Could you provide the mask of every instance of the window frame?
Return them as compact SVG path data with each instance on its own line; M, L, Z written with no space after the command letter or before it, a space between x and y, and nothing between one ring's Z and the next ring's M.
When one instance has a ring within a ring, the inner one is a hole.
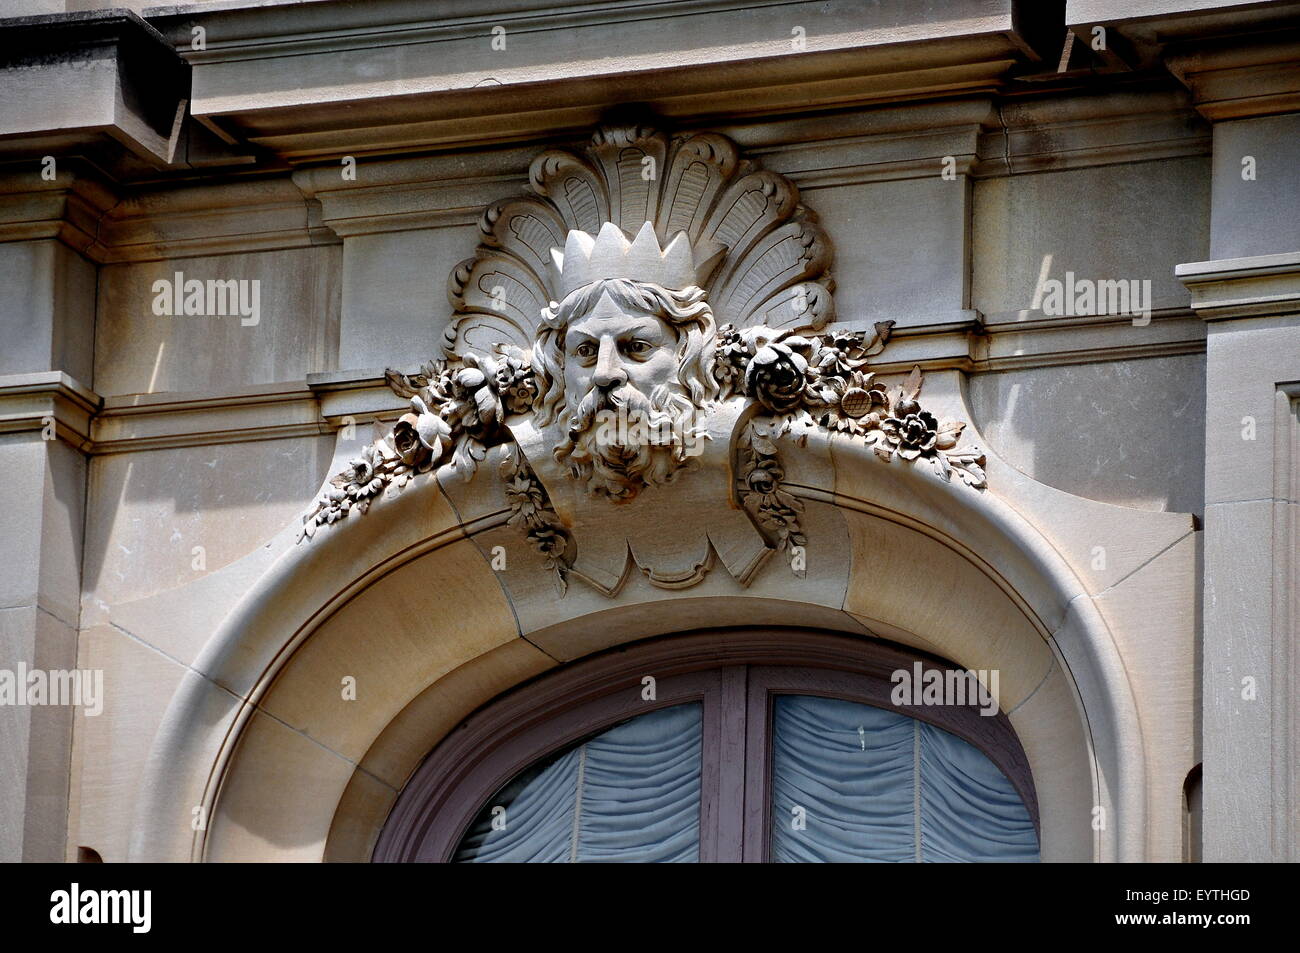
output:
M403 787L378 838L372 859L378 862L448 862L476 816L513 777L541 759L639 714L692 701L702 703L700 862L766 862L770 846L771 707L776 694L802 694L841 698L907 714L957 735L983 751L1014 784L1039 831L1038 808L1028 761L1005 713L981 717L973 707L894 705L890 699L892 671L921 662L923 668L953 669L953 664L876 639L803 629L708 630L667 636L623 647L542 674L475 711L435 747ZM654 700L642 698L646 676L654 677Z

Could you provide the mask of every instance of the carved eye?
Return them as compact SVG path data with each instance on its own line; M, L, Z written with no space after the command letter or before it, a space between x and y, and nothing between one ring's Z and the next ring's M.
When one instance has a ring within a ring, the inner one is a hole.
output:
M597 349L594 343L588 342L584 342L576 347L574 352L577 357L588 358L595 357L597 353Z
M629 353L636 354L647 354L653 349L653 345L646 341L642 340L632 340L626 345L626 349Z

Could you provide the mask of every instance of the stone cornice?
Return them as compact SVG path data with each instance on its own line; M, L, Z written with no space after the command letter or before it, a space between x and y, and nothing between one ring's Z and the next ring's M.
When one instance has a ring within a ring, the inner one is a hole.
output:
M1300 251L1280 254L1182 264L1176 266L1176 274L1190 292L1192 311L1207 321L1286 314L1300 312Z
M80 383L61 371L40 372L0 376L0 433L44 431L53 423L53 435L80 450L88 450L91 445L92 422L102 403L102 399Z
M39 155L45 142L64 147L71 138L100 145L107 136L148 164L164 168L174 159L189 91L189 67L157 30L130 11L111 10L16 18L3 21L4 48L0 55L0 86L4 89L0 119L0 132L6 140L0 152L12 152L15 144ZM57 127L50 126L53 114L58 116Z
M1000 128L986 130L981 137L972 175L983 178L1197 155L1211 154L1211 128L1194 112L1187 92L1163 84L1137 85L1099 97L1051 94L1006 101L998 115Z
M92 261L104 264L168 259L339 243L340 238L321 221L319 204L296 187L287 175L253 176L225 181L196 183L190 187L158 186L129 188L114 187L83 162L60 160L55 181L42 180L38 162L25 169L12 164L0 178L0 242L57 239Z
M925 17L899 7L865 8L851 15L813 0L682 0L636 4L600 3L545 5L466 0L441 3L434 18L427 4L376 0L359 9L346 4L320 3L266 9L157 11L150 17L194 66L193 115L231 138L244 139L293 160L471 142L503 142L590 125L612 101L642 101L666 116L699 118L939 95L992 88L1011 70L1039 60L1047 36L1060 43L1033 3L956 1ZM207 29L207 49L190 51L190 29L197 24ZM493 29L505 30L506 50L492 49ZM791 41L800 29L801 51Z
M331 433L340 427L394 419L409 405L387 386L383 369L312 374L307 381L255 385L221 393L169 393L125 395L103 398L61 371L53 371L0 376L0 433L44 431L53 419L55 437L90 455L299 437Z
M219 396L173 393L134 395L105 399L102 410L93 423L91 452L97 454L308 436L331 432L331 428L321 420L315 394L300 383L257 385Z
M319 204L302 193L286 175L241 178L226 182L202 183L190 188L159 187L135 189L104 217L100 234L99 261L110 262L157 260L339 243L339 237L321 222Z
M1030 310L985 318L976 311L955 312L947 322L937 315L930 324L894 328L888 350L872 366L880 373L904 373L915 365L926 371L951 370L980 373L1201 353L1205 351L1205 326L1185 307L1153 311L1150 324L1137 326L1128 317L1104 316L1082 317L1051 317Z
M98 175L81 163L65 161L56 166L58 176L52 181L42 179L40 162L33 160L26 168L11 164L0 177L0 241L16 241L57 239L92 260L101 261L100 230L104 215L119 202L116 192Z
M1194 46L1166 57L1168 66L1192 91L1197 109L1210 120L1219 121L1300 111L1300 29L1293 29L1249 39L1234 37Z
M333 426L341 426L350 420L358 424L378 420L392 421L409 408L409 401L395 395L385 379L386 369L372 369L335 371L308 375L306 384L320 401L320 415ZM416 369L413 365L405 370L414 373Z
M979 178L1210 153L1209 129L1190 107L1186 93L1174 87L1136 85L1125 92L1103 97L1042 96L1016 101L1000 110L996 98L986 95L924 103L904 104L845 114L728 123L716 127L769 168L788 177L803 190L873 182L938 176L944 157L953 157L955 173ZM339 162L301 167L292 174L295 185L321 205L321 222L339 236L476 224L484 207L504 194L526 192L528 163L538 147L515 147L394 159L357 157L354 179L344 179Z

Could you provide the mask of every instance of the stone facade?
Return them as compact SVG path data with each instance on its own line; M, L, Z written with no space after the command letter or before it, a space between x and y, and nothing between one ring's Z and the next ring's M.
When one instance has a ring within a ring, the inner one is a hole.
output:
M675 2L627 10L619 3L225 2L164 6L16 0L0 28L0 462L12 491L0 540L0 668L102 672L102 706L0 704L0 860L368 860L399 792L425 757L467 715L526 680L605 650L667 633L785 626L880 639L1001 676L1001 702L1033 772L1044 860L1295 860L1300 849L1300 736L1296 704L1300 617L1300 3L983 0L930 4ZM688 469L670 440L635 467L595 456L551 419L610 369L599 341L618 316L566 305L586 281L668 289L701 342L699 375L644 376L698 419L704 448ZM582 319L592 328L592 372L547 346Z

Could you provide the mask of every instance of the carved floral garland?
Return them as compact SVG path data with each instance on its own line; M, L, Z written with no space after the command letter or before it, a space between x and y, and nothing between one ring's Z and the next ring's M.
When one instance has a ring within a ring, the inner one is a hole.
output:
M864 440L882 459L925 460L947 481L956 473L962 482L977 489L986 487L983 453L974 448L956 450L964 422L940 422L918 402L923 380L918 366L892 391L865 368L870 358L884 349L894 322L881 322L871 331L807 335L760 326L738 330L729 324L719 330L714 371L724 397L741 394L759 403L765 413L740 436L738 494L742 504L785 553L807 545L799 520L804 505L783 487L784 474L775 440L798 426L804 433L817 426ZM502 344L491 358L469 353L453 361L430 361L412 376L390 371L385 375L394 393L410 399L411 408L388 433L375 440L337 476L308 513L299 539L312 537L318 527L367 510L371 501L391 485L400 491L412 477L448 463L467 480L492 446L510 444L500 467L512 513L508 523L519 526L564 590L565 557L571 543L541 484L513 443L505 423L506 414L530 412L539 393L527 350Z
M502 346L493 358L469 353L452 363L441 360L429 361L413 376L390 370L385 373L390 388L398 395L410 399L411 411L400 418L388 433L377 438L339 474L303 518L304 528L298 539L311 538L319 526L333 523L353 512L365 512L371 500L391 485L400 490L415 474L427 472L449 461L464 479L470 479L489 447L511 440L504 423L506 414L528 412L538 394L528 355L517 347Z
M506 447L499 472L506 484L506 496L512 512L507 524L522 528L530 545L544 557L546 568L553 573L558 593L563 596L567 588L565 554L570 548L570 536L552 507L545 490L523 457L517 446L512 444Z
M716 376L727 386L758 401L773 418L786 420L787 424L815 422L826 429L861 437L883 458L926 459L946 481L955 471L963 482L975 488L985 488L984 455L978 450L955 451L965 422L940 422L917 402L923 382L919 367L915 367L904 383L891 391L865 369L868 359L881 351L888 339L894 322L881 322L871 331L806 336L757 326L740 332L728 325L721 329Z
M815 426L861 438L883 459L927 460L946 481L956 472L964 483L975 488L985 488L984 456L978 449L955 450L965 422L940 422L918 404L923 378L917 366L902 385L891 391L865 369L868 359L883 350L894 322L881 322L871 331L809 336L757 327L739 331L729 326L721 329L716 376L727 386L759 402L768 413L767 418L750 424L740 441L740 499L762 528L775 538L778 550L790 553L792 569L802 564L795 559L796 548L807 544L799 520L803 503L781 487L785 477L774 440L800 424L805 432Z

